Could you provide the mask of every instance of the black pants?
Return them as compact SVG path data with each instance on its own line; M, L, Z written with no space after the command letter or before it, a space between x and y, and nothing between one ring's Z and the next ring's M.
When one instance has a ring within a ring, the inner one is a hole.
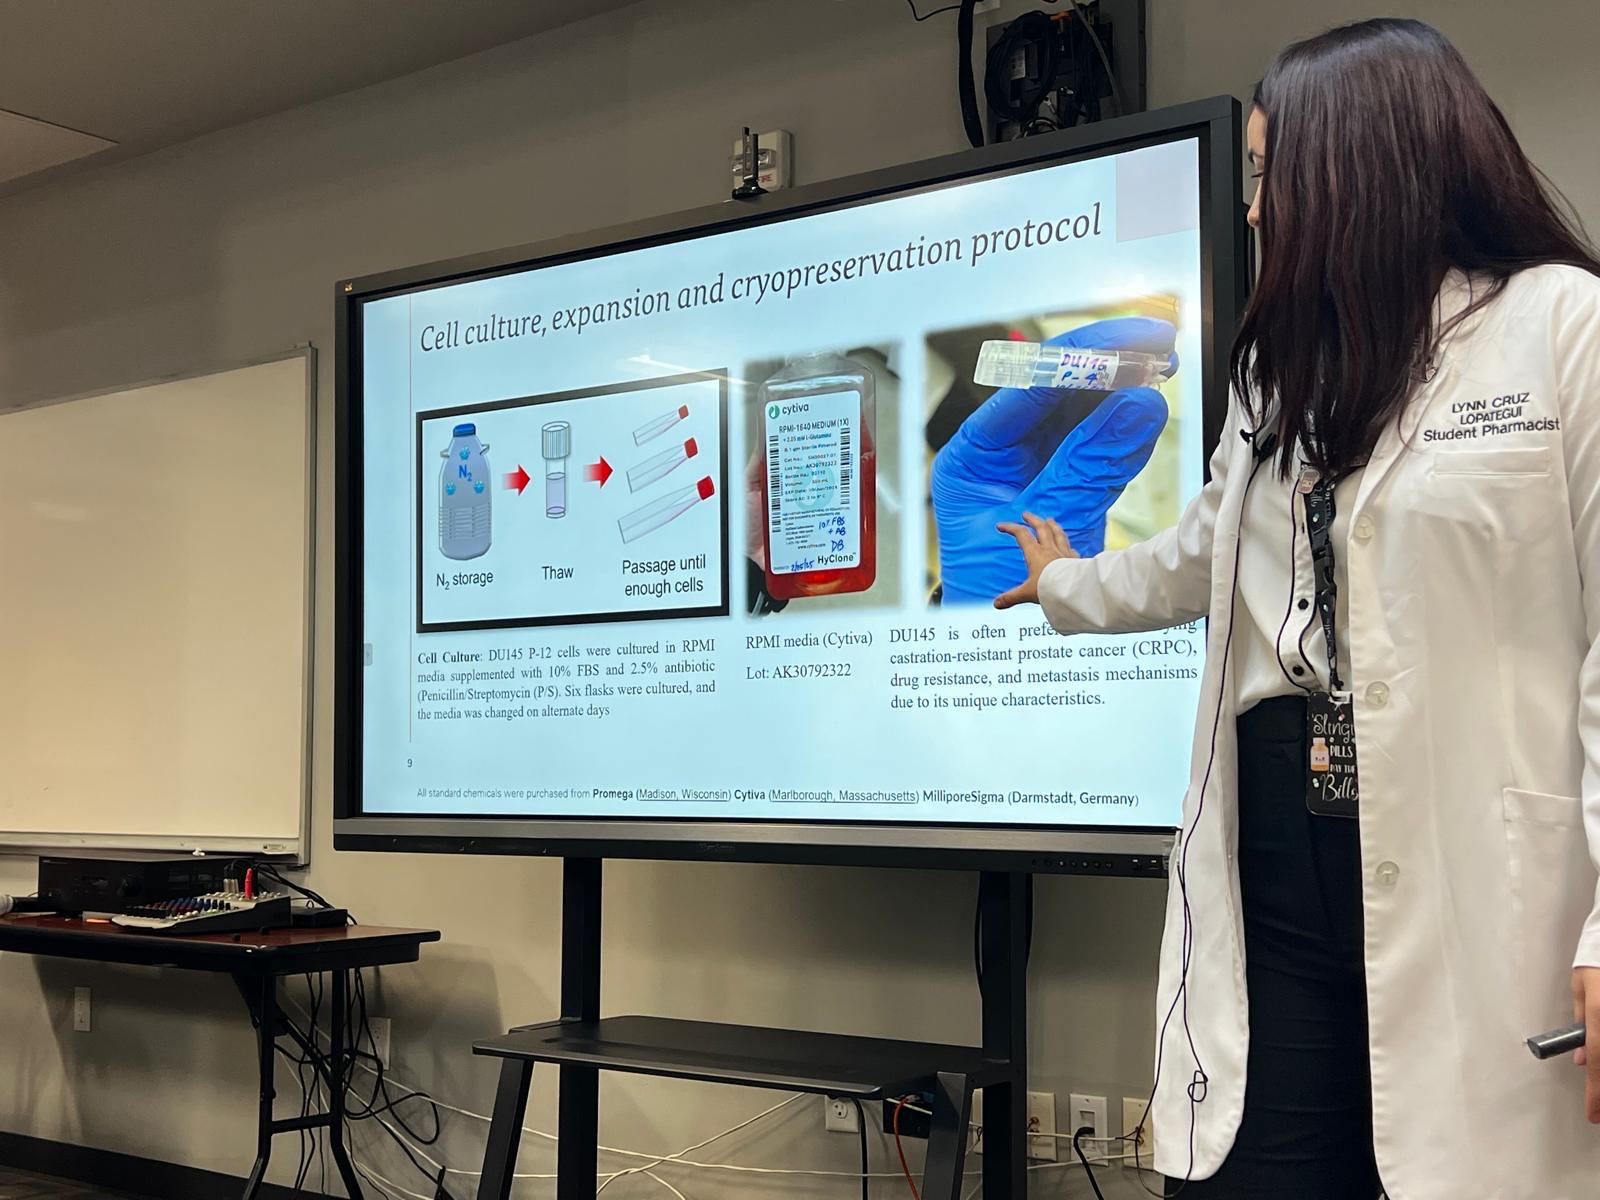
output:
M1250 1022L1244 1115L1233 1149L1215 1177L1201 1181L1168 1180L1167 1195L1196 1200L1377 1200L1381 1190L1372 1147L1372 1115L1362 947L1361 876L1357 821L1312 815L1305 806L1305 702L1297 696L1266 700L1239 717L1239 862Z

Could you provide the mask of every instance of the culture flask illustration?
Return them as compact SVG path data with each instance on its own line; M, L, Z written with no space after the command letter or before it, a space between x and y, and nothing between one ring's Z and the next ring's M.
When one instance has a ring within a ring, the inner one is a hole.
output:
M765 581L768 594L780 599L860 592L872 587L876 572L876 525L875 374L860 362L836 353L791 355L784 366L758 388Z
M709 476L701 478L697 483L675 489L646 506L626 514L617 521L622 543L630 543L674 521L702 501L710 499L715 495L715 482Z
M695 438L688 438L680 445L676 445L648 458L625 472L630 492L638 492L671 474L675 469L698 455L698 444Z
M480 442L473 422L454 426L449 447L440 453L443 460L439 480L438 511L438 535L440 553L449 559L464 560L480 557L490 548L492 537L492 477L486 456L489 446Z
M645 423L633 430L633 439L636 445L642 446L671 429L689 416L689 409L687 405L682 405L677 408Z

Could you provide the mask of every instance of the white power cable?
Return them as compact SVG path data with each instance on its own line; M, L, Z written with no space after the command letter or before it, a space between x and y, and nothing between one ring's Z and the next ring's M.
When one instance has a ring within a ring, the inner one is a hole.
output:
M757 1174L786 1175L859 1179L861 1173L752 1167L726 1163L697 1162L684 1156L739 1131L806 1097L800 1092L739 1124L674 1154L655 1155L603 1146L598 1149L615 1155L648 1160L643 1166L626 1169L604 1176L596 1195L622 1175L643 1174L682 1200L687 1200L673 1185L653 1172L652 1167L668 1164L698 1169ZM450 1167L435 1160L422 1146L376 1114L372 1118L432 1167L463 1178L479 1178L483 1172ZM424 1096L435 1107L488 1124L492 1118L435 1099L404 1082L385 1069L384 1075L412 1095ZM516 1173L513 1179L553 1181L557 1176L547 1173ZM556 1135L524 1126L521 1131L552 1142L559 1141ZM285 996L285 1005L309 1020L309 1016L295 1000ZM376 1078L378 1072L357 1057L353 1065ZM874 1173L873 1178L901 1178L900 1173ZM326 1088L319 1078L317 1092L319 1100ZM326 1040L326 1035L319 1028L313 1033L320 1040Z
M451 1168L436 1160L416 1140L387 1122L380 1115L374 1114L371 1118L430 1166L445 1173L474 1178L481 1177L481 1172L467 1171ZM679 1200L688 1200L681 1191L646 1167L639 1167L623 1173L640 1174L658 1184ZM416 1200L433 1200L433 1198L412 1192L378 1175L380 1189L384 1185ZM365 1175L376 1175L375 1171L367 1164L357 1159L352 1151L352 1164ZM516 1174L515 1179L554 1180L557 1176L550 1174ZM326 1085L318 1076L316 1090L317 1100L322 1101L326 1092ZM613 1176L606 1179L607 1184L612 1180Z
M409 1190L379 1174L372 1168L363 1162L352 1157L352 1164L358 1173L383 1191L386 1197L396 1193L411 1200L433 1200L433 1198Z
M1031 1172L1042 1172L1052 1170L1066 1170L1081 1166L1075 1159L1056 1162L1037 1163L1026 1168ZM1091 1161L1093 1165L1121 1161L1134 1158L1132 1154L1108 1156ZM973 1200L982 1193L983 1185L981 1179L974 1188L966 1194L963 1200ZM1044 1136L1034 1134L1028 1136Z
M1094 1142L1112 1143L1132 1140L1132 1133L1123 1135L1113 1135L1101 1137L1089 1136L1079 1139L1085 1143ZM1070 1142L1074 1140L1074 1134L1057 1133L1031 1132L1026 1135L1030 1138L1044 1138ZM929 1117L933 1116L931 1110L907 1103L902 1106L904 1111ZM983 1124L968 1120L969 1130L982 1134Z
M688 1155L748 1127L805 1098L808 1094L798 1093L744 1121L676 1153L659 1155L601 1145L596 1149L620 1157L645 1160L642 1165L602 1175L596 1196L618 1178L641 1173L682 1200L682 1193L651 1169L664 1164L692 1169L759 1175L860 1180L862 1172L793 1168L771 1168L689 1159ZM481 1171L464 1170L439 1163L420 1145L377 1115L373 1118L432 1167L463 1178L480 1178ZM428 1102L438 1108L488 1125L493 1121L489 1116L447 1103L417 1089L386 1069L383 1075L412 1095L426 1096ZM550 1142L559 1142L557 1135L524 1125L520 1132ZM515 1173L513 1179L549 1181L558 1178L552 1173ZM1076 1166L1074 1160L1031 1166L1030 1171ZM867 1179L904 1179L900 1171L867 1173ZM1086 1137L1080 1141L1112 1143L1126 1141L1129 1135L1092 1138ZM1112 1162L1135 1158L1134 1154L1100 1156L1095 1162ZM358 1057L353 1062L357 1068L376 1078L378 1072ZM284 997L285 1005L309 1020L308 1014L292 998ZM1029 1137L1048 1137L1058 1141L1072 1141L1073 1134L1037 1134ZM906 1103L905 1110L931 1116L932 1111ZM404 1196L415 1197L419 1194L397 1188ZM983 1126L969 1122L970 1129L981 1130ZM327 1036L318 1028L316 1035L323 1040ZM324 1089L319 1080L318 1097ZM425 1195L418 1200L433 1200Z
M599 1150L616 1156L644 1160L651 1165L669 1162L673 1165L694 1169L749 1174L859 1180L860 1171L832 1171L819 1169L765 1168L730 1163L697 1161L685 1157L691 1150L665 1156L600 1145ZM453 1105L426 1094L429 1103L443 1110L486 1124L493 1123L489 1116ZM559 1142L557 1135L528 1126L522 1126L522 1133L550 1142ZM411 1094L425 1095L386 1069L384 1076ZM903 1179L902 1173L896 1171L868 1173L870 1179ZM481 1177L481 1172L445 1167L449 1174L472 1178ZM555 1175L518 1173L513 1178L551 1180ZM354 1066L375 1077L378 1072L358 1058ZM305 1016L305 1012L292 998L284 997L286 1005ZM715 1141L737 1130L729 1129L707 1141ZM785 1104L804 1098L803 1093L790 1098Z
M646 1171L651 1167L677 1161L694 1152L722 1138L738 1132L804 1098L806 1094L800 1093L792 1096L737 1125L691 1146L675 1155L662 1156L644 1167L628 1168L610 1175L595 1192L597 1197L618 1178Z

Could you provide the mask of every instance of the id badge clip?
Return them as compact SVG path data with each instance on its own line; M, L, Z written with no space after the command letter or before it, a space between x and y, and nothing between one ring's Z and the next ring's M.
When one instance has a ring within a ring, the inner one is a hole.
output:
M1307 696L1307 767L1306 803L1312 814L1350 818L1357 817L1358 786L1353 695L1343 685L1338 671L1336 627L1337 595L1334 548L1331 535L1336 510L1333 482L1309 469L1302 474L1300 487L1304 492L1309 540L1313 559L1317 615L1321 621L1328 658L1328 689L1311 691Z
M1357 767L1353 696L1348 691L1334 692L1315 691L1307 696L1307 742L1308 749L1306 805L1315 815L1351 818L1357 818L1359 788Z

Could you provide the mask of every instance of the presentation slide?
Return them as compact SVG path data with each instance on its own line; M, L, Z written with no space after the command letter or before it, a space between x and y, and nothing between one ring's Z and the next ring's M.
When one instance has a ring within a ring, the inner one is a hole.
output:
M1202 482L1202 263L1198 143L1185 139L1101 158L987 176L765 224L369 300L361 306L363 513L363 810L370 814L890 822L1172 828L1178 821L1200 673L1204 631L1196 624L1148 635L1059 637L1033 606L998 613L990 601L1025 576L1017 545L994 527L1026 510L1057 519L1084 557L1129 545L1172 525Z

